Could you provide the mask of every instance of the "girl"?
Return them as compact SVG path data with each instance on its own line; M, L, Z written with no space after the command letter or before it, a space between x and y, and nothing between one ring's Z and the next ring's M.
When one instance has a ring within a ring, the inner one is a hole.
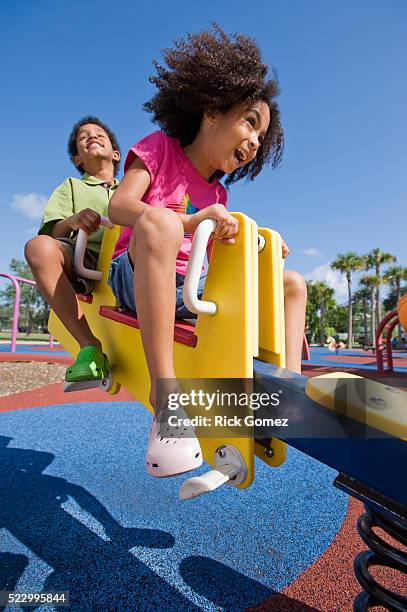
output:
M145 354L151 381L150 401L155 411L146 456L147 472L154 476L170 476L196 468L203 462L199 443L192 433L167 446L158 428L157 379L174 380L173 347L174 318L191 317L182 301L182 290L193 234L202 219L211 218L218 222L213 239L231 245L238 230L238 222L226 211L227 193L220 180L226 173L225 187L245 177L253 179L269 161L274 168L280 162L283 148L283 136L277 104L278 84L276 78L267 79L267 66L262 63L259 49L253 40L243 35L228 36L216 23L211 30L189 35L163 54L167 67L154 63L158 74L150 79L159 90L144 107L162 129L144 138L130 149L125 164L125 176L110 202L109 217L114 223L124 226L114 252L110 272L109 283L121 306L137 312ZM296 273L286 273L287 367L299 372L304 328L306 295L305 282ZM283 257L289 253L284 244Z

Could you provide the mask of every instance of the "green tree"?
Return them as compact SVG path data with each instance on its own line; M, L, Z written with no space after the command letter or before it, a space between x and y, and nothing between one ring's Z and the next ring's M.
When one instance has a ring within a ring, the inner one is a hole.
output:
M332 323L336 329L336 333L347 333L348 327L348 310L347 305L336 305L335 311L332 314Z
M319 330L319 335L320 345L324 347L325 339L326 314L334 307L335 303L333 299L334 290L324 282L311 281L307 283L308 287L307 314L306 312L307 322L307 326L310 330L313 337Z
M348 335L348 349L352 349L352 290L351 286L352 282L352 272L363 269L365 262L363 257L354 252L349 252L347 253L338 255L334 262L331 263L331 269L336 270L346 275L346 277L348 288L348 327L347 331Z
M375 309L377 325L380 323L382 317L381 310L381 306L380 289L382 280L381 273L381 269L382 265L395 262L398 259L394 255L383 251L379 248L375 248L365 256L366 264L366 269L369 270L373 268L375 271L375 277L377 278L376 291L376 311Z
M43 325L49 312L49 308L45 300L43 299L36 286L20 283L20 324L26 328L27 336L31 333L34 325L39 324ZM32 274L28 265L22 260L12 259L9 265L10 273L15 276L28 279L33 280ZM9 309L10 314L14 299L15 292L14 287L11 283L7 283L6 287L0 292L0 299L2 308ZM12 313L8 324L11 324Z
M398 299L396 292L392 289L391 289L388 294L386 298L383 301L383 305L385 309L385 312L388 312L392 310L396 309L397 305ZM407 294L407 285L401 287L401 296L403 296L406 292Z
M379 277L374 275L364 275L360 281L361 285L368 289L370 293L371 327L371 342L373 346L376 346L375 336L376 332L376 322L375 324L376 316L376 290L378 285L380 281Z
M0 312L0 331L6 330L10 330L11 326L11 322L13 314L13 310L11 305L1 305Z
M363 315L363 328L364 344L367 344L369 335L368 326L368 317L369 303L371 295L371 290L367 287L363 287L355 292L353 297L355 305L359 304L361 307Z

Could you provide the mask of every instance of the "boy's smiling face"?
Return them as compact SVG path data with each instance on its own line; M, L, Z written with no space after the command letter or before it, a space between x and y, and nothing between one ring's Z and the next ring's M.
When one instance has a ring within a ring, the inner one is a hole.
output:
M82 166L87 173L92 173L91 169L98 160L105 160L111 162L121 159L119 151L113 149L109 136L100 126L89 123L80 127L76 136L77 155L72 158L76 166Z

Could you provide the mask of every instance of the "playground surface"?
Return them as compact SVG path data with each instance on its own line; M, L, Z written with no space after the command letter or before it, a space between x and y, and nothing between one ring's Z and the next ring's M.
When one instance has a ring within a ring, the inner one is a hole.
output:
M0 492L0 591L69 591L71 610L255 610L343 612L351 610L353 598L361 590L352 573L354 555L365 549L353 526L363 507L332 486L336 472L290 447L285 464L274 470L257 460L254 485L243 491L225 486L213 493L184 503L178 499L178 488L186 475L169 479L152 479L144 471L144 452L151 416L123 390L114 397L95 390L64 395L60 382L0 398ZM59 347L30 347L31 352L16 354L20 359L70 359ZM320 368L338 368L323 353L316 353L306 365L306 375L319 373ZM375 573L389 587L405 594L407 586L392 572Z
M376 371L376 356L370 351L365 351L362 349L346 350L348 349L339 349L337 354L324 347L311 347L311 360L303 363L318 366L325 365L332 368L356 368L362 370L371 370ZM395 371L407 373L407 351L393 351L393 358Z
M71 357L60 345L56 344L51 348L45 343L40 344L32 343L18 343L14 353L10 352L10 343L1 342L0 345L0 361L39 361L57 363L68 363L72 362Z

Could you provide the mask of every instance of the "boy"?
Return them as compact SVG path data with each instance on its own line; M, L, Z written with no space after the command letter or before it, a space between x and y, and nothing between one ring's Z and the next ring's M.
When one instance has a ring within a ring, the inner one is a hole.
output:
M103 354L101 343L93 334L81 310L75 293L89 293L92 289L91 281L79 278L73 269L73 257L78 229L83 229L90 236L84 262L86 268L96 269L103 231L99 226L101 215L107 215L108 203L118 184L115 178L120 163L120 149L116 138L109 128L96 117L86 116L73 126L68 143L68 152L73 163L82 175L82 179L68 178L53 192L45 208L42 224L37 235L25 245L25 256L40 291L61 321L81 346L74 364L68 368L65 377L66 383L103 380L107 375L109 368L108 358Z

